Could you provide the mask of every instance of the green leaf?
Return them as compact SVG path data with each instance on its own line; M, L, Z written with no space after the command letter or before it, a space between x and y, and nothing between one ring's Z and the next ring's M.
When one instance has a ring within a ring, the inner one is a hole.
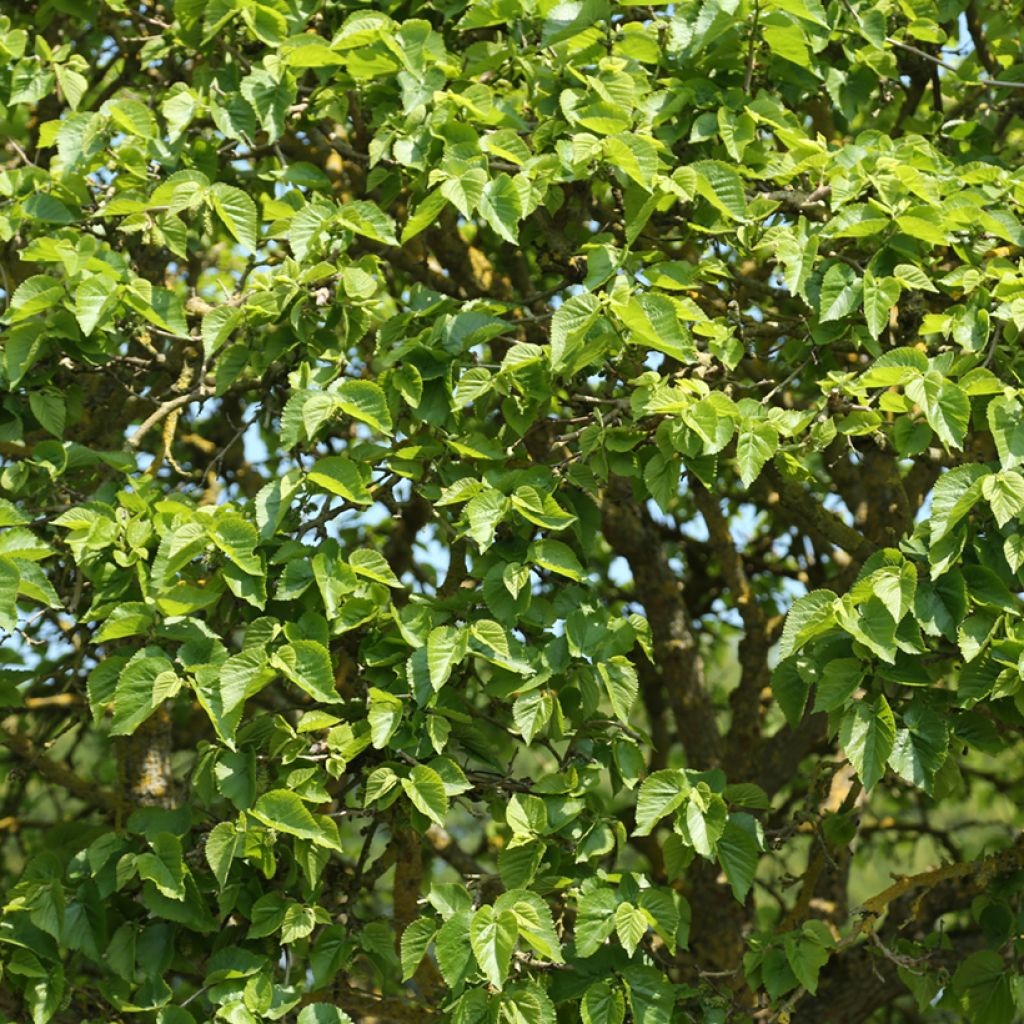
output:
M23 513L16 505L7 499L0 497L0 527L14 526L27 524L31 522L31 518Z
M400 724L404 713L404 705L399 697L371 686L368 691L369 705L368 717L372 745L376 749L384 748Z
M435 189L426 196L412 211L403 229L400 241L403 246L427 228L436 223L441 213L448 204L448 200L441 189Z
M411 770L408 778L401 780L402 787L410 800L418 810L440 826L444 826L448 808L448 799L443 781L435 770L425 765L415 765Z
M536 487L522 486L515 491L511 498L511 504L525 519L548 530L559 531L569 527L577 521L577 517L565 511L550 493L542 493Z
M839 738L845 752L868 791L882 778L888 758L893 750L895 736L895 721L891 710L884 696L879 695L873 703L858 701L844 714L840 727Z
M717 454L723 450L732 438L736 428L735 406L727 396L719 392L714 392L689 407L684 413L685 422L702 438L704 454L708 455Z
M258 220L256 206L250 197L241 189L218 182L210 186L209 193L210 202L218 216L238 243L251 253L258 249Z
M392 218L381 210L374 202L358 200L343 204L337 214L339 223L355 232L376 242L386 245L397 246L398 241L395 235L395 226Z
M465 219L469 219L482 198L487 180L487 173L479 167L473 167L460 174L447 177L441 184L441 193L446 197Z
M152 881L163 895L169 898L181 901L185 900L185 867L181 842L176 835L161 831L151 841L152 853L147 852L137 857L136 864L140 879Z
M365 423L389 436L393 429L392 419L383 390L376 384L370 381L356 380L345 380L338 388L335 394L339 405L343 412Z
M934 486L929 519L930 541L933 547L950 533L982 497L982 478L989 474L985 467L975 463L971 463L953 468L941 476Z
M824 7L816 0L770 0L769 8L784 11L794 15L798 18L820 26L826 29L830 27Z
M1014 470L1004 470L1004 471L981 478L982 495L989 504L997 524L1001 527L1018 517L1024 509L1024 476Z
M556 1024L556 1013L554 1005L547 993L540 985L530 982L519 982L506 990L501 999L503 1019L519 1024Z
M773 695L790 726L795 728L802 720L811 683L810 676L800 670L799 658L790 656L782 659L772 672L771 683Z
M658 150L654 139L628 132L604 138L604 146L607 162L612 166L620 169L630 178L645 189L650 190L658 170Z
M84 279L75 290L75 316L84 335L90 335L107 313L112 310L118 290L118 281L103 274L95 274Z
M775 24L766 25L763 29L761 35L773 54L786 60L805 68L811 68L811 56L807 46L806 36L798 24L791 22L785 25Z
M349 565L353 572L363 577L396 589L402 589L403 585L399 580L382 554L366 547L353 552L349 557Z
M997 396L990 401L987 408L987 419L1003 468L1008 470L1024 465L1024 409L1016 399L1006 396Z
M932 370L907 384L906 395L923 409L927 421L945 446L961 449L970 418L970 400L958 385L948 380L936 371Z
M520 192L511 179L506 173L501 173L485 185L478 204L478 211L487 224L501 237L513 245L518 244L518 224L522 216Z
M747 218L747 207L742 180L734 168L722 162L713 160L704 160L693 163L692 168L697 174L697 187L700 194L722 212L736 221L745 222Z
M756 480L764 466L775 453L778 447L779 435L776 428L767 423L756 420L744 419L741 423L736 444L736 463L744 487L748 487Z
M795 601L788 613L779 646L779 657L784 659L795 653L810 640L831 628L836 618L836 594L829 590L814 590Z
M909 290L920 290L932 292L938 291L933 282L921 268L913 264L904 264L897 264L893 271L895 277L903 287Z
M530 745L536 737L544 732L553 713L553 699L550 694L539 691L533 691L517 698L513 705L513 720L520 731L526 744Z
M848 316L861 304L862 286L860 279L852 267L844 263L834 263L826 272L822 280L819 301L819 319L823 322L838 320Z
M493 543L497 527L503 520L510 506L509 500L496 489L488 489L473 497L467 504L464 511L464 516L468 524L468 533L482 551L486 551Z
M27 529L16 528L0 532L0 555L27 561L39 561L47 558L54 553L53 548ZM60 526L71 526L73 520L67 517L70 513L53 520L51 525ZM93 528L95 520L89 514L89 510L85 510L89 530Z
M660 970L649 966L630 966L622 969L621 975L627 989L633 1021L637 1024L671 1024L673 1010L676 999L676 989Z
M128 133L146 139L154 138L156 134L156 124L154 116L147 105L140 100L127 98L114 101L108 109L113 121L122 129Z
M528 557L533 563L550 571L577 581L582 581L584 577L584 570L576 556L570 548L560 541L548 540L539 540L530 545Z
M63 396L55 390L47 389L43 391L34 391L29 394L29 406L33 415L44 429L57 438L63 438L66 421L66 405Z
M278 789L267 792L261 796L249 813L261 823L280 832L310 840L318 845L340 850L336 828L332 832L315 819L299 797L288 790Z
M509 911L497 913L492 906L483 906L475 912L470 923L470 944L476 961L491 985L500 991L508 975L511 956L519 934L516 919Z
M911 348L899 347L888 351L875 360L871 367L860 376L860 383L867 387L888 387L907 384L928 370L928 358L923 352Z
M471 911L467 908L463 908L452 914L439 929L435 943L435 947L439 969L448 987L456 988L467 972L473 959L473 952L470 942L470 933Z
M696 357L696 350L686 330L680 322L681 300L654 293L644 293L633 297L624 305L617 305L613 308L622 321L630 330L630 342L645 346L687 363L694 361Z
M10 558L0 557L0 629L13 634L18 618L17 599L20 576L17 566Z
M315 699L327 703L337 703L342 699L335 688L334 675L328 650L321 644L312 640L298 640L284 646L275 652L271 662L291 681Z
M114 713L110 731L113 736L130 735L158 708L163 701L175 695L181 687L181 681L167 655L157 648L143 648L121 670L114 692Z
M220 887L226 886L231 864L234 858L241 855L245 846L244 834L239 832L233 822L219 822L209 833L204 848L205 857Z
M434 690L439 691L449 679L454 668L465 656L468 650L468 638L466 630L462 627L440 626L431 630L427 640L427 662L430 681Z
M840 658L831 660L823 667L820 679L817 684L817 691L813 711L832 712L844 707L847 702L863 681L865 668L863 663L855 658Z
M553 315L551 323L551 364L553 373L561 373L572 367L574 354L582 345L584 337L592 325L597 321L601 308L598 298L590 293L581 293L570 298L561 304Z
M694 789L686 806L686 830L694 848L701 856L711 859L726 822L727 810L724 800L716 793L707 798Z
M626 657L617 656L598 664L597 670L607 692L615 715L623 724L628 724L630 712L636 702L639 692L639 684L636 670Z
M327 1003L318 1002L306 1004L300 1012L296 1024L354 1024L352 1018L341 1009Z
M754 820L745 815L734 814L729 819L716 848L717 858L723 869L736 899L743 903L752 884L757 865L759 846L752 829L740 824L740 820L749 821L752 825Z
M555 928L550 907L537 893L523 889L511 889L497 898L494 905L495 914L500 914L508 911L516 920L518 934L540 957L555 963L564 963L558 935Z
M628 902L618 904L614 916L616 932L620 942L628 955L632 956L648 928L648 920L643 911Z
M14 324L38 313L47 311L60 305L64 298L64 290L61 284L53 278L45 275L35 275L24 280L15 290L11 297L4 317L9 324Z
M578 902L575 929L576 954L584 958L594 955L612 933L615 927L615 909L617 905L615 894L610 888L602 887L586 893Z
M24 203L25 214L32 219L49 224L64 225L74 223L77 218L68 206L54 196L46 193L38 192L30 196Z
M903 728L896 729L892 750L888 759L889 766L906 781L931 794L935 778L945 759L949 741L946 723L938 712L924 705L913 704L903 716Z
M357 505L370 505L374 501L367 487L369 481L368 475L362 467L345 456L327 456L317 461L306 476L312 483Z
M970 954L958 967L952 982L954 990L961 998L969 1019L974 1024L1010 1024L1017 1016L1011 978L1001 955L993 951L981 951Z
M816 993L821 969L828 961L830 952L827 948L812 938L807 940L801 933L789 932L785 938L785 952L788 963L798 983L808 990L812 995Z
M889 323L889 311L897 303L901 291L899 281L892 277L877 279L870 271L866 271L863 280L863 300L865 316L869 331L874 338L878 337Z
M256 528L241 515L233 512L222 512L217 518L210 532L211 537L217 547L243 572L253 575L262 575L265 571L264 563L255 551L260 539Z
M284 133L288 108L294 100L294 88L265 70L258 68L245 77L240 84L241 93L256 114L271 144L277 141Z
M581 1018L584 1024L623 1024L625 1017L625 1001L621 992L604 980L590 986L585 993L580 1006Z
M400 946L400 955L402 970L402 981L407 981L415 974L437 932L437 926L432 918L418 918L409 924L402 934Z
M678 769L662 769L650 774L640 785L636 808L636 825L633 834L642 836L650 834L654 826L664 817L680 807L690 792L690 785L684 772Z

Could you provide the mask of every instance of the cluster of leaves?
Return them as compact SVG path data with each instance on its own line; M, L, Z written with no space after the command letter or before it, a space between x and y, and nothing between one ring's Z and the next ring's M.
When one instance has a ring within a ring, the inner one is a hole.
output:
M874 1019L1009 1024L1024 1011L1019 965L1024 849L1016 807L1024 707L1024 387L1024 179L1020 0L700 0L648 5L602 0L380 0L185 0L145 5L79 0L0 17L0 288L0 628L10 637L0 656L0 814L5 896L0 921L0 1020L71 1021L521 1024Z

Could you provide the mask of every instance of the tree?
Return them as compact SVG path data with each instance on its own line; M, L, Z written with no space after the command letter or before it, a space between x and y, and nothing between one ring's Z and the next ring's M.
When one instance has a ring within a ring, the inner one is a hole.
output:
M0 1019L13 1021L446 1022L457 1024L1012 1021L1024 1014L1021 943L1024 674L1024 430L1021 341L1024 324L1024 63L1020 0L685 0L672 4L493 0L355 3L314 0L48 1L9 6L0 24L2 359L0 363L0 801L5 899L0 918Z

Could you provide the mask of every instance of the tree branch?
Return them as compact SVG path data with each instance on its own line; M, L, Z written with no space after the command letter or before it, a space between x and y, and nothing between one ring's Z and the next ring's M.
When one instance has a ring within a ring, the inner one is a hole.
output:
M738 651L741 670L740 682L730 696L732 718L727 747L729 765L736 766L737 778L748 778L748 766L760 734L761 693L768 680L768 656L770 644L763 611L750 584L742 559L737 551L728 524L717 500L691 472L689 481L696 505L708 528L710 544L719 562L724 577L743 622L745 632Z
M628 481L615 477L607 488L603 505L603 531L611 547L629 563L634 579L637 598L644 606L651 625L655 657L673 712L678 733L692 767L707 768L719 764L721 759L721 741L712 703L705 687L703 663L683 595L681 583L669 565L663 550L660 533L645 509L634 501Z
M108 814L116 813L120 802L114 794L90 781L82 778L65 766L46 757L27 736L9 730L5 727L0 727L0 743L16 757L36 770L43 779L65 790L76 798Z

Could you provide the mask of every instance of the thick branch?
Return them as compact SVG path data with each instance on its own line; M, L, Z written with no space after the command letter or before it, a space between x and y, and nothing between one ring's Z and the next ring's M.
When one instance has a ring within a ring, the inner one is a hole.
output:
M438 1019L438 1015L426 1006L397 998L379 997L372 993L340 983L334 990L327 990L311 993L302 999L302 1005L324 1002L339 1007L360 1020L374 1021L380 1024L424 1024Z
M118 800L114 794L77 775L64 765L47 758L27 736L0 727L0 742L17 758L34 768L44 780L62 788L76 798L104 812L113 813L118 810Z
M635 584L636 597L644 606L651 625L655 658L676 723L677 730L692 767L707 768L716 765L721 761L721 744L713 706L704 684L703 663L684 599L681 582L669 565L663 549L660 532L645 509L634 501L627 481L615 477L606 492L603 508L603 531L611 547L629 563Z
M988 48L983 30L976 0L970 0L965 10L965 19L978 59L990 76L998 76L1001 70L1000 66L993 58Z
M957 863L902 878L863 904L866 915L861 924L860 933L873 933L877 916L888 910L890 915L886 933L913 939L930 931L936 918L955 909L967 909L975 896L985 891L998 876L1020 870L1024 865L1024 832L1010 847L974 861ZM861 943L841 950L823 970L818 991L813 999L802 999L791 1020L803 1024L827 1020L833 1024L857 1024L868 1019L875 1010L890 1003L906 990L898 975L894 959L876 954L874 946ZM934 969L942 959L944 967L953 968L964 955L979 947L983 936L971 929L952 940L952 956L933 950L928 961Z
M728 740L728 762L740 779L748 776L747 767L760 734L761 693L768 681L768 656L770 641L763 611L750 584L743 562L734 544L727 520L714 496L691 474L689 480L696 504L708 528L710 542L744 625L744 635L738 650L741 670L740 682L730 696L732 719Z
M955 882L965 896L983 891L996 876L1024 868L1024 833L1020 833L1012 845L991 855L972 861L949 864L939 868L900 878L882 892L864 902L863 911L871 917L879 915L901 898L922 890L929 891L934 890L942 883ZM923 896L916 896L914 903L919 905ZM948 908L949 900L943 899L942 904Z
M818 543L826 546L839 548L857 562L864 562L876 551L876 545L807 493L798 485L784 479L770 463L766 468L762 478L768 486L767 505L780 505L784 513L792 523Z

